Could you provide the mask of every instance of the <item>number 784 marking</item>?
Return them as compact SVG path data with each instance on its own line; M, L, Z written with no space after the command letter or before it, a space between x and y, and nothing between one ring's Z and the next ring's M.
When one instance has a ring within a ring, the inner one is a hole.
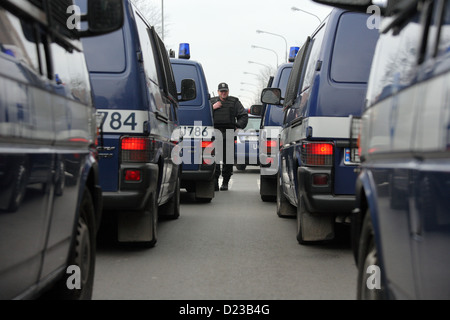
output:
M104 133L142 133L143 131L145 121L148 121L148 112L144 111L115 110L98 110L97 113L101 116L101 120L100 127Z

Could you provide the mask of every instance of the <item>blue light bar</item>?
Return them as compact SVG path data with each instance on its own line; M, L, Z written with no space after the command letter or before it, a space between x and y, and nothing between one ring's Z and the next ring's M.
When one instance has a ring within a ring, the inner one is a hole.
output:
M291 47L290 49L289 58L289 62L294 62L297 54L299 50L299 47Z
M188 43L181 43L179 47L179 59L190 59L190 47Z

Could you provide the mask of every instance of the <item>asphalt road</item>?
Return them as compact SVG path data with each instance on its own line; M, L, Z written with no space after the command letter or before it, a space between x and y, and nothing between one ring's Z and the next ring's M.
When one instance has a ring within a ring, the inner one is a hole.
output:
M93 299L110 300L295 300L354 300L356 295L356 269L351 252L348 232L343 232L337 241L326 244L301 246L296 239L296 220L277 217L276 204L262 201L259 195L259 170L248 167L246 171L235 171L230 184L230 190L217 192L211 203L196 203L188 192L182 192L181 214L179 219L171 221L160 221L158 227L158 244L153 248L147 249L117 244L111 241L102 241L98 247Z

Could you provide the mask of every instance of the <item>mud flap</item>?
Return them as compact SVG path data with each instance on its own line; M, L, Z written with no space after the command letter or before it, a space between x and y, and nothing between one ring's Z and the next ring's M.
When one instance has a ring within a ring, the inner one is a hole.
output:
M308 212L303 211L300 215L301 222L300 223L301 230L303 241L308 242L316 241L333 240L335 237L335 220L333 215L329 214L312 214Z
M118 212L118 242L148 242L152 241L153 237L151 230L152 230L153 218L152 213L147 210L143 211L129 212Z
M260 195L265 196L271 196L276 197L277 195L277 190L276 186L277 182L276 178L268 178L267 176L261 175L260 176Z
M214 184L214 178L209 181L196 181L195 193L195 197L198 199L210 199L214 198L215 193Z

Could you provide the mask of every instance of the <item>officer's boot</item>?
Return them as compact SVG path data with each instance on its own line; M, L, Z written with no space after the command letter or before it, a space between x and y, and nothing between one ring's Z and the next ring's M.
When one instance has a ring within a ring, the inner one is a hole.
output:
M222 184L221 188L219 189L222 191L227 191L228 189L228 185L230 178L224 178Z

